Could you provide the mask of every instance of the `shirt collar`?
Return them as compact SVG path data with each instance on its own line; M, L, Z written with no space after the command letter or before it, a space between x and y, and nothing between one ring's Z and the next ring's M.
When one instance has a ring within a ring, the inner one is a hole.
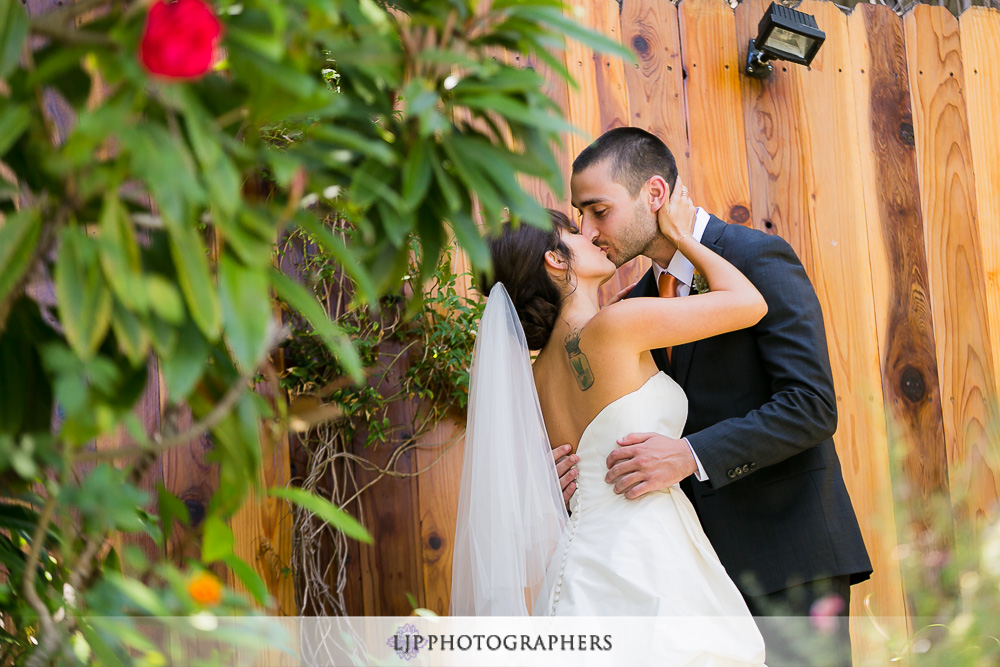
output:
M655 261L653 265L656 282L664 271L674 276L682 283L690 288L695 270L693 265L680 251L676 251L666 268L660 267ZM696 211L696 217L692 235L696 241L700 243L705 230L710 219L710 215L703 209L699 207Z

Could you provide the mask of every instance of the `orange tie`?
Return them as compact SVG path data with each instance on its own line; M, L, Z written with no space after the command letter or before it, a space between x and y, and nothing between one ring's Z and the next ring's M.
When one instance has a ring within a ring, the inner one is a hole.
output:
M658 280L658 288L659 296L663 298L677 297L677 288L680 282L675 276L667 272L662 272ZM672 351L672 347L665 347L668 361L672 363L671 355Z

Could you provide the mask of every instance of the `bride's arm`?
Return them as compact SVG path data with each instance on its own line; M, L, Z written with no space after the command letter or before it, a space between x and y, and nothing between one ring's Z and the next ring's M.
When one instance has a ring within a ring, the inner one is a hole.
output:
M657 214L660 230L708 281L711 292L682 298L661 299L655 298L632 298L608 306L594 318L597 328L607 331L619 345L626 345L639 351L673 346L753 326L767 313L767 306L761 294L743 274L722 257L695 240L686 230L691 228L690 219L696 212L678 180L668 206L661 207Z

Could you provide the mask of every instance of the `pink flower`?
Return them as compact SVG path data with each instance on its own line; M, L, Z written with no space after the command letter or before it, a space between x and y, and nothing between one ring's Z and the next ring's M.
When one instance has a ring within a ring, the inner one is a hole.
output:
M829 594L815 601L810 608L810 620L814 627L821 632L831 634L836 631L839 620L839 615L845 608L845 601L841 596L834 594Z
M208 72L211 68L222 27L211 7L202 0L179 0L169 3L157 0L150 8L139 48L139 58L144 67L153 74L176 79L188 79L197 78Z

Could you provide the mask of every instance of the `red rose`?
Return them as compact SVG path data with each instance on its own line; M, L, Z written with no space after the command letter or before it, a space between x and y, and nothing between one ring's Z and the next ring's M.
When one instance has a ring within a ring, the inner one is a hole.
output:
M210 6L201 0L179 0L169 3L157 0L150 9L140 44L139 57L145 68L153 74L176 79L187 79L200 77L210 70L222 27Z

